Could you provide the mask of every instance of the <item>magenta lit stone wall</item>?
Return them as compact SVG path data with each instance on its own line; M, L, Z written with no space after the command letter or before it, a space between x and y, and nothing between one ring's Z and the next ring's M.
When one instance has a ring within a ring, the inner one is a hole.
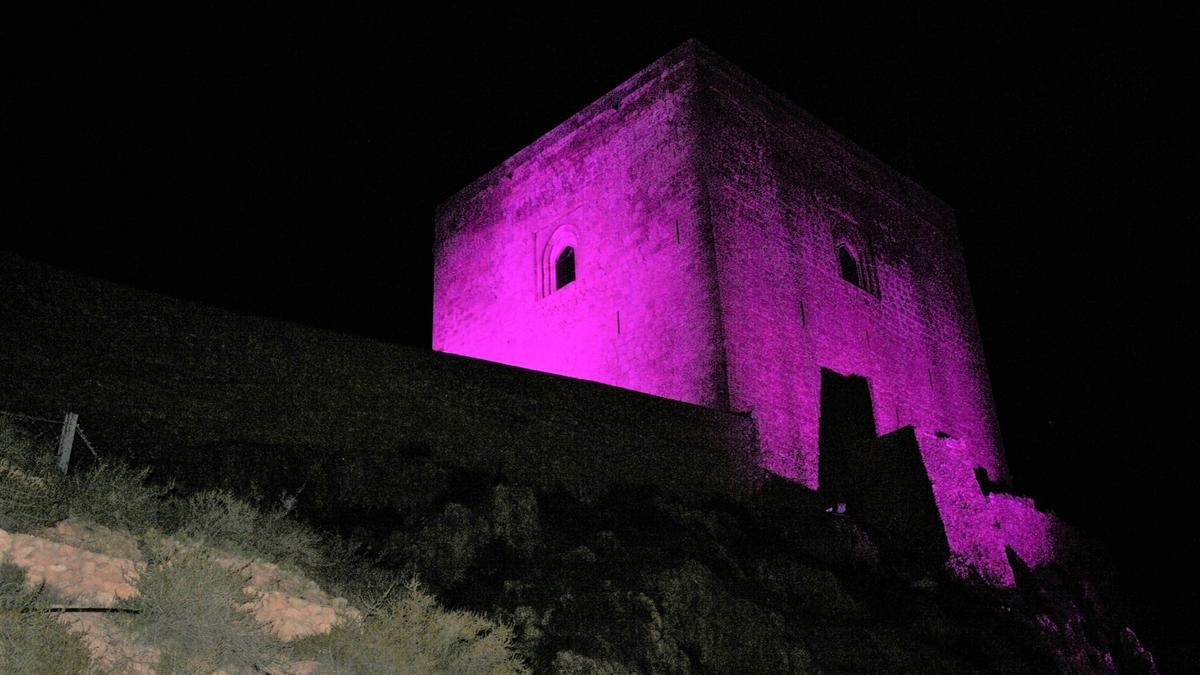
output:
M758 426L765 466L773 471L817 488L821 368L868 378L878 434L914 425L951 548L990 577L1010 578L1002 547L993 534L995 519L972 471L982 466L994 480L1008 478L952 211L927 193L721 59L700 51L703 169L713 224L732 409L751 411ZM862 261L866 290L840 278L836 248L848 243Z
M450 199L436 214L433 349L594 381L715 408L728 409L712 248L695 162L695 83L689 61L677 53L661 60ZM576 249L577 281L555 291L551 271L555 253L566 242Z
M1002 584L1013 581L1003 548L1008 544L1045 563L1053 549L1047 521L1028 503L988 499L974 474L980 466L994 482L1009 479L953 214L946 205L696 42L689 42L667 55L447 201L436 217L433 345L435 349L603 383L752 416L764 468L818 489L821 368L868 379L878 435L913 425L956 568ZM554 291L548 264L564 244L577 248L577 281ZM840 278L837 247L854 251L863 278L858 286Z

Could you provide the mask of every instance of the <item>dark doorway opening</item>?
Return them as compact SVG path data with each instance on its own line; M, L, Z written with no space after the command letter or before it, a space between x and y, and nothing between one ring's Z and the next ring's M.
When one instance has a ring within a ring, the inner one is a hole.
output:
M846 513L858 519L871 533L884 550L890 550L924 565L938 565L950 555L945 533L915 431L911 425L877 438L868 380L860 376L846 376L822 368L819 440L819 481L828 501L844 503Z
M877 437L872 404L867 378L859 376L845 376L823 367L821 371L821 388L819 434L819 483L823 491L836 501L846 502L848 494L854 487L853 475L855 471L852 456L858 453L855 449L872 441Z

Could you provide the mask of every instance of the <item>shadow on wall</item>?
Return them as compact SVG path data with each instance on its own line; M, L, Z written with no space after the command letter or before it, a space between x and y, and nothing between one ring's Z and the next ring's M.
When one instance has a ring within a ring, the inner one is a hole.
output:
M819 443L821 489L832 502L845 504L846 512L858 518L877 535L883 545L894 541L894 547L918 558L923 564L940 565L948 559L950 553L943 522L937 508L932 487L913 427L908 426L877 438L868 381L862 376L846 376L822 368Z

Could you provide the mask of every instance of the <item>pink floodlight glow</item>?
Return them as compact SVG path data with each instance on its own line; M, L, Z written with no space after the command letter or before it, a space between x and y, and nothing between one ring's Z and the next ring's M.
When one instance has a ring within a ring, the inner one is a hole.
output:
M951 566L1001 584L1013 583L1005 546L1034 566L1054 560L1053 524L1024 501L981 492L975 469L1001 482L1008 476L952 211L939 201L694 41L656 62L443 204L436 219L433 349L615 386L722 410L750 413L757 427L762 467L785 477L820 489L821 369L867 378L876 434L912 426L952 555ZM568 247L575 253L575 281L558 287L555 262ZM853 284L840 268L853 262Z

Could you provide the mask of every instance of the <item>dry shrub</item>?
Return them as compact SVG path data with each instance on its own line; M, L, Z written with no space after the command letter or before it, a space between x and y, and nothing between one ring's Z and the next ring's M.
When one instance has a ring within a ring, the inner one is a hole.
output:
M120 461L102 461L81 472L64 477L57 469L55 456L27 431L0 415L0 529L17 532L31 533L71 516L116 529L125 529L136 534L161 522L164 499L173 486L156 486L148 483L149 467L136 471Z
M139 595L119 602L118 606L137 610L138 614L122 615L121 621L142 644L154 645L162 649L162 659L156 668L162 672L211 672L222 669L232 672L248 672L276 667L281 663L284 647L241 606L255 599L243 591L249 579L221 566L203 549L177 549L168 557L152 550L148 556L148 566L137 582Z
M56 675L87 672L89 668L89 656L86 648L79 638L68 633L65 627L57 622L53 613L38 610L49 605L61 602L62 598L48 592L44 585L31 589L25 587L25 570L3 559L0 563L0 673L22 673Z
M311 636L298 641L292 646L297 653L320 662L319 672L340 673L487 673L500 674L528 672L525 665L512 650L512 630L471 612L445 610L438 606L436 601L412 579L397 599L377 603L375 610L360 621L349 621L338 625L328 634Z
M322 534L289 517L289 509L277 509L266 514L226 490L206 490L191 496L184 505L177 534L182 538L219 548L248 557L260 557L282 565L289 565L306 574L338 563L326 553L322 544Z
M65 482L56 469L54 456L25 429L0 415L0 528L12 532L31 532L59 521L67 516L68 500Z
M150 471L148 466L136 471L120 461L102 461L83 472L69 477L67 491L69 499L68 508L70 516L116 529L124 529L136 535L158 525L162 520L164 499L173 488L172 484L157 486L146 481Z

